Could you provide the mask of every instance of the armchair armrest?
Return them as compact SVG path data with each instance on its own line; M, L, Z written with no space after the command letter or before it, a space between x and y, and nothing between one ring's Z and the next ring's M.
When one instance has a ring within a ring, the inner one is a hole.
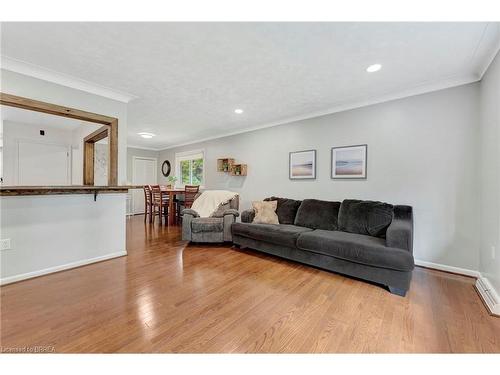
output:
M244 210L241 215L241 221L244 223L249 223L253 222L254 216L255 218L255 213L254 209L247 209L249 210Z
M394 214L393 219L386 232L386 246L407 250L413 253L413 215L411 206L394 206Z
M197 217L199 217L199 214L194 210L188 208L181 210L181 215L190 215L196 218Z
M228 209L223 212L223 216L229 215L233 215L234 217L238 217L239 215L239 214L238 210L234 209Z
M223 235L224 241L232 242L232 234L231 227L233 223L235 223L236 219L239 215L239 214L238 210L234 209L226 209L223 213Z

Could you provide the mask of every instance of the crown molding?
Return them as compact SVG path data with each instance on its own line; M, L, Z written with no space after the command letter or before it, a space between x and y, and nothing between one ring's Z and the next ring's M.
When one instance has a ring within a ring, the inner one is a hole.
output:
M10 71L43 80L82 91L108 98L117 101L127 103L137 98L137 96L124 92L96 84L85 80L61 73L33 64L23 61L15 59L2 55L0 67L4 70Z
M127 144L127 148L131 148L144 150L151 151L159 152L163 150L163 148L157 148L141 146L131 145L133 144Z
M299 116L291 117L274 122L259 125L235 131L225 133L182 143L171 145L160 150L166 150L188 145L231 136L295 122L324 116L336 113L364 107L423 94L455 87L476 82L480 80L480 76L473 74L468 74L464 75L457 75L444 78L437 82L424 82L409 89L404 89L395 91L378 96L359 98L346 101L340 102L326 110L314 112Z
M491 22L486 25L483 33L474 52L472 57L473 65L477 67L477 73L481 80L484 75L500 50L500 23L496 22Z

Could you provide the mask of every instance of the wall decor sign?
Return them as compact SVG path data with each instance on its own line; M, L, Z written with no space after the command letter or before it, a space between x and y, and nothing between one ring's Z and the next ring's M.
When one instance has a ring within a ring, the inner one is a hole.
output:
M331 179L367 179L367 144L363 145L358 145L342 147L333 147L331 150Z
M306 151L289 152L289 179L316 179L316 150L304 150Z

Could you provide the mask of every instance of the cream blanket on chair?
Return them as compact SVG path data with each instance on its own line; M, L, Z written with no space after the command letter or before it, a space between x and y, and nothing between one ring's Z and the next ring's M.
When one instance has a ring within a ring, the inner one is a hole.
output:
M201 193L201 194L193 203L191 208L195 211L202 217L209 217L222 205L227 203L236 196L239 194L225 190L209 190Z

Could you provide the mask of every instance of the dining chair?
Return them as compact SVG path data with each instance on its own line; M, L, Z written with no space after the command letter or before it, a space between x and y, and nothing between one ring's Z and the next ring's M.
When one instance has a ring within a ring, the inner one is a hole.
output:
M185 186L184 199L184 204L183 204L185 208L191 208L192 205L195 199L195 198L199 191L199 186L197 185L187 185Z
M185 185L184 192L184 199L178 202L177 216L177 220L180 221L182 220L182 216L181 214L182 208L191 208L191 207L199 192L199 186L197 185Z
M152 195L151 186L149 185L145 185L143 186L144 194L144 222L148 221L147 220L148 214L149 216L149 222L151 223L153 219L152 208Z
M159 215L158 216L160 221L160 226L162 223L162 215L165 219L165 222L168 223L168 214L169 200L166 194L162 193L161 189L159 185L151 185L152 197L152 215L153 219L152 222L154 223L155 216Z

